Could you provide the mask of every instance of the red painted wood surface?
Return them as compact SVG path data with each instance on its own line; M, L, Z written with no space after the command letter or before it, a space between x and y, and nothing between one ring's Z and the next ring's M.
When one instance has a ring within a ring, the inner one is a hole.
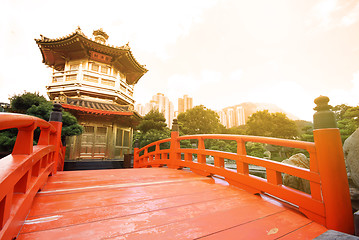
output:
M217 183L211 178L201 176L187 171L163 168L103 170L90 171L60 172L50 177L48 182L36 196L33 205L17 239L157 239L275 239L279 238L296 239L312 239L328 229L307 218L297 211L276 201L264 196L253 195L235 187Z
M229 184L239 187L253 193L266 193L298 206L300 211L309 218L331 229L347 233L354 234L354 227L348 183L339 129L335 128L313 130L315 143L283 139L253 136L214 134L179 136L178 128L174 128L170 138L154 142L140 149L134 148L134 168L158 167L165 166L174 169L190 168L192 172L205 176L218 175L224 177ZM266 159L259 158L247 155L245 142L263 143L306 150L309 154L310 160L310 170ZM206 147L204 142L209 139L229 140L237 143L237 153L210 150ZM310 194L285 186L282 177L284 173L307 180L310 185ZM249 173L249 165L259 166L265 169L266 178L261 178ZM198 143L194 148L181 148L180 142L184 140L191 140ZM236 170L226 168L224 162L226 158L236 163ZM170 143L170 149L161 149L161 143ZM214 160L213 164L206 160L208 156L212 156ZM155 149L150 151L150 146Z
M0 130L17 128L18 132L15 144L11 154L1 159L0 160L0 239L4 240L11 239L18 234L31 206L34 197L38 191L47 182L47 177L51 174L55 174L58 170L62 170L63 166L64 151L61 142L61 132L62 122L47 122L39 118L26 115L9 113L0 113ZM33 146L34 131L38 126L41 132L37 146Z

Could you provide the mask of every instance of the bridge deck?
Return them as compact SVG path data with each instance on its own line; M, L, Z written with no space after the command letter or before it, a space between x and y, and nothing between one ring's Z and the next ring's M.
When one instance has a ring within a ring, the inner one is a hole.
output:
M324 227L311 221L293 209L264 196L253 195L237 188L220 184L215 184L211 178L202 177L191 172L162 168L149 168L145 169L130 169L61 172L49 178L48 182L35 198L32 208L17 239L151 239L312 239L326 231Z

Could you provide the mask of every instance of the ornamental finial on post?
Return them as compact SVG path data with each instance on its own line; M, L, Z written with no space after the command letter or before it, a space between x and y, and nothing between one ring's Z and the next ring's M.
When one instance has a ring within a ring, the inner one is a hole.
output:
M177 131L178 133L179 129L178 123L177 119L173 119L172 127L172 131Z
M134 148L139 148L139 140L137 139L135 139L134 144Z
M328 106L329 98L325 96L320 96L314 100L314 102L317 106L313 109L317 111L313 116L313 119L314 129L335 128L337 128L337 125L334 112L333 112L329 109L333 108L329 105Z
M54 103L53 107L52 111L53 110L50 115L50 117L49 121L63 122L62 121L62 108L61 104L57 103Z

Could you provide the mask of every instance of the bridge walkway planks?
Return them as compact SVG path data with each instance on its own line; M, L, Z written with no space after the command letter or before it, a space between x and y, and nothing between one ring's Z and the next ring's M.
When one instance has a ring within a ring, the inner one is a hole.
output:
M54 176L49 177L49 181L35 197L33 205L17 239L21 240L34 239L165 239L312 239L328 230L324 227L308 219L293 209L264 196L253 195L235 187L217 183L211 178L203 177L187 171L164 168L143 168L141 169L125 169L59 172Z

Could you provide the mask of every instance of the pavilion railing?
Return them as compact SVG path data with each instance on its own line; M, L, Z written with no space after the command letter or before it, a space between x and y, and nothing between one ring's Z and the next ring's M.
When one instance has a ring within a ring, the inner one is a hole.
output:
M297 206L299 210L309 218L331 229L352 234L354 233L354 228L348 181L345 166L344 157L339 130L331 123L319 124L316 119L326 113L319 109L314 118L314 143L300 141L252 136L211 134L184 136L179 136L178 126L174 120L171 138L158 141L150 144L140 149L134 148L134 168L149 167L160 167L165 166L176 169L188 168L195 173L206 176L220 175L230 184L241 188L253 193L264 193L268 194ZM270 160L247 155L245 146L246 142L262 143L306 150L310 157L310 169L301 168ZM205 149L205 139L231 140L237 142L237 153L232 153ZM288 174L309 181L310 185L310 194L283 185L283 174ZM265 168L267 178L258 177L249 173L249 165L254 165ZM184 140L198 141L195 148L181 148L180 143ZM225 159L236 161L236 170L225 168ZM212 156L215 164L207 164L206 156ZM160 149L163 143L170 143L170 149Z
M11 154L1 159L0 162L0 239L13 239L18 233L29 211L36 193L41 189L46 182L49 175L56 174L57 171L63 171L65 149L61 143L61 136L62 122L56 118L49 122L36 117L26 115L9 113L0 113L0 130L17 128L18 132L15 144ZM34 130L39 127L41 132L37 146L33 146ZM54 112L59 111L54 108ZM61 112L56 113L61 115Z

